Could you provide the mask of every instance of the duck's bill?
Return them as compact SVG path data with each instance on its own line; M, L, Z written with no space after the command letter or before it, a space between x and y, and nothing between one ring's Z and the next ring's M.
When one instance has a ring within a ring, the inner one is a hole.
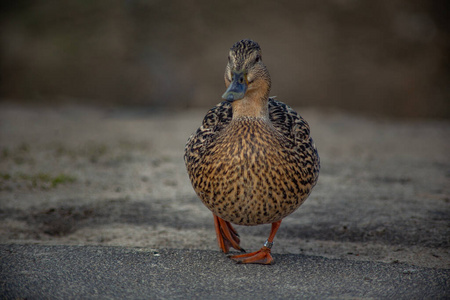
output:
M233 72L233 76L232 81L229 86L225 93L222 96L222 98L230 102L231 102L244 98L246 92L248 87L248 82L246 76L247 75L242 72L238 73L239 72Z

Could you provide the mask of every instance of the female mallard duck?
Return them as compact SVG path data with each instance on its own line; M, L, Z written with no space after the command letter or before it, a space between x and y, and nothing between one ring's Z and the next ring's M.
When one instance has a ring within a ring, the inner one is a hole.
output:
M231 256L230 258L240 263L251 263L270 264L274 261L270 253L274 238L283 218L295 211L306 199L317 182L319 173L319 157L306 121L286 104L269 97L271 81L268 71L261 59L261 49L256 42L249 40L242 40L233 45L230 50L224 78L227 89L222 98L226 100L208 111L201 126L187 141L184 158L189 176L195 191L205 205L212 211L219 245L224 253L228 253L230 247L244 251L239 245L240 240L236 231L230 223L247 226L270 223L272 227L269 237L260 250L252 253Z

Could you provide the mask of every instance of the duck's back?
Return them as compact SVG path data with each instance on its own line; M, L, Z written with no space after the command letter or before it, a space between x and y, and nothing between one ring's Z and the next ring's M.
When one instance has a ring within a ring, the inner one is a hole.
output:
M236 224L251 225L276 222L296 210L307 197L317 181L319 170L319 157L309 133L309 126L295 111L285 104L270 98L268 105L270 122L255 118L247 118L233 119L232 106L229 102L222 102L210 110L205 117L202 125L188 140L185 150L185 160L189 176L196 192L205 205L215 214L223 219Z

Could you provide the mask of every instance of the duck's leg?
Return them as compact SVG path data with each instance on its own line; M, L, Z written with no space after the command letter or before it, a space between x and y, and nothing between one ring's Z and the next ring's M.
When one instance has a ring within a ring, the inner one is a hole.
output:
M228 253L231 246L232 247L245 253L245 250L239 246L240 241L239 236L237 232L228 221L226 221L215 215L214 215L214 221L217 239L219 246L224 253Z
M229 257L238 263L245 263L266 264L270 264L274 261L270 253L274 238L278 229L281 225L281 221L273 222L269 237L262 248L255 252L240 255L236 255Z

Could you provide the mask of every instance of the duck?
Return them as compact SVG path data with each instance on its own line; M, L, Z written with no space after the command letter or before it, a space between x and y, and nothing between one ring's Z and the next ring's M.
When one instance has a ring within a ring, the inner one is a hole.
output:
M223 101L212 108L206 113L201 125L188 139L184 151L184 159L188 175L196 194L213 215L216 235L219 247L226 254L233 248L244 253L228 256L237 263L271 264L274 262L271 252L275 237L283 219L298 209L308 197L318 180L320 165L318 152L310 133L310 126L296 111L286 104L269 96L271 88L271 78L267 68L262 60L262 52L258 43L249 39L245 39L235 43L230 49L224 75L226 90L222 97ZM232 224L248 226L271 224L270 234L260 250L248 253L240 246L240 236Z

